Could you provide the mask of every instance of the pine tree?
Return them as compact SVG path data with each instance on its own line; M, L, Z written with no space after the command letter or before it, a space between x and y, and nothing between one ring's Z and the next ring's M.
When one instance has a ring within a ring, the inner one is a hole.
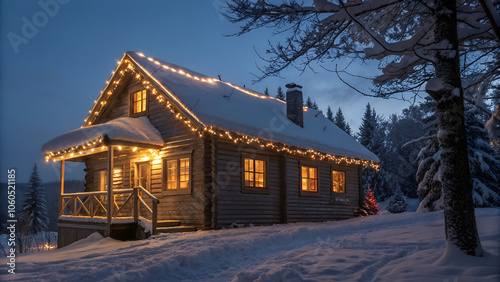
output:
M377 202L373 193L369 186L365 192L365 194L363 204L361 208L361 215L374 215L378 213L379 209Z
M360 125L359 130L358 140L360 143L362 145L369 149L370 149L369 146L373 138L374 132L376 125L376 114L374 110L372 111L370 104L368 103L365 110L362 120L362 124Z
M389 186L388 176L386 172L382 166L378 171L370 167L364 167L362 170L363 188L366 192L367 189L371 189L377 200L383 201L392 195Z
M472 194L475 207L485 207L500 206L500 160L489 143L487 133L479 118L480 114L476 108L470 109L466 112L466 124L468 147L469 161L469 165L473 187ZM437 138L430 138L421 150L417 159L419 166L417 172L417 180L419 181L418 192L419 198L422 199L418 209L419 212L424 212L444 209L444 202L441 184L441 171L440 150ZM430 133L431 136L437 132L435 121L433 121Z
M471 176L473 184L473 198L475 207L485 207L500 206L500 156L497 155L489 142L488 134L483 124L479 118L481 114L478 108L472 108L466 112L465 118L468 142L469 164Z
M386 124L381 117L377 117L375 110L371 108L370 104L368 103L364 114L360 128L360 132L358 135L358 139L361 144L378 156L381 160L381 169L377 171L370 167L363 168L362 175L365 190L369 187L373 192L377 200L382 201L391 195L391 191L387 180L388 176L384 169L383 155L385 154L385 146L384 148L386 132L385 132Z
M316 102L317 101L314 101L311 107L313 109L318 110L319 107L318 106Z
M313 108L313 103L310 97L308 95L306 102L305 101L305 106L309 108Z
M334 119L334 123L341 129L345 132L351 135L351 131L349 126L345 119L345 118L340 108L339 108Z
M264 93L266 96L269 96L269 91L267 87L266 86Z
M346 128L345 132L352 136L352 131L350 126L347 122L346 124Z
M328 106L327 111L327 119L328 119L333 122L334 122L333 113L330 106Z
M46 204L43 186L41 182L36 163L30 176L29 185L27 190L24 195L23 207L19 215L20 219L24 226L23 225L25 234L36 234L42 231L47 230L48 225L48 221Z
M442 187L440 180L440 167L439 144L437 138L433 138L437 133L437 127L436 116L437 114L436 103L429 98L426 98L426 100L421 106L424 113L423 122L428 133L426 138L428 138L418 155L416 161L418 164L416 175L416 179L418 183L417 194L421 201L417 210L419 212L429 212L443 209L444 205Z
M417 169L417 165L415 161L421 148L422 143L412 142L405 144L410 141L415 140L423 136L427 133L422 120L423 113L420 105L410 105L407 109L403 109L402 115L391 115L387 124L386 134L384 140L385 146L383 155L378 155L383 161L385 169L391 179L389 189L394 192L398 184L401 188L404 195L411 198L417 198L417 188L418 184L415 177Z
M400 213L405 212L408 204L406 198L401 190L400 186L398 184L394 193L387 207L387 210L392 213Z
M285 101L286 98L282 90L282 88L280 85L277 90L277 93L276 98L281 100L284 101Z

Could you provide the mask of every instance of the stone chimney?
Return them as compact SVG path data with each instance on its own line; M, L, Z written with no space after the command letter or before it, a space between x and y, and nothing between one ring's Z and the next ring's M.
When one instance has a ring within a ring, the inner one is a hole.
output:
M302 86L296 84L292 82L286 85L287 89L286 94L287 114L287 118L299 126L303 127L303 101Z

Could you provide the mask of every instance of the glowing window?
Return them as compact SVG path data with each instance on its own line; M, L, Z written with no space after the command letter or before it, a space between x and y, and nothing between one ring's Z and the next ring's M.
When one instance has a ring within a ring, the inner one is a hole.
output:
M333 170L332 173L332 180L333 192L338 193L344 193L346 192L345 187L345 172L341 171L337 171Z
M186 189L190 188L190 158L182 158L178 159L165 160L164 164L166 185L166 190Z
M257 159L244 158L244 187L266 188L266 161Z
M313 167L303 166L301 168L302 191L313 192L317 192L317 186L318 182L317 173L317 168Z
M132 102L132 113L135 114L145 113L146 109L146 105L147 99L146 90L142 90L133 93Z

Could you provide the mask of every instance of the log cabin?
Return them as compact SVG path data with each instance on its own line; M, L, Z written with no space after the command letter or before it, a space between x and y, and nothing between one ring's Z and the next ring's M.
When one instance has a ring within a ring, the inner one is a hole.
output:
M47 162L60 162L60 191L58 231L59 235L58 247L62 247L96 232L119 239L141 239L156 233L217 229L236 223L248 225L265 225L306 221L325 221L352 218L362 202L361 171L362 166L378 167L378 158L316 110L303 107L302 87L293 83L287 84L286 101L281 100L172 64L134 52L127 52L120 61L107 85L100 95L81 128L63 134L45 143L41 149ZM78 193L65 193L64 188L64 170L66 161L85 163L85 190Z

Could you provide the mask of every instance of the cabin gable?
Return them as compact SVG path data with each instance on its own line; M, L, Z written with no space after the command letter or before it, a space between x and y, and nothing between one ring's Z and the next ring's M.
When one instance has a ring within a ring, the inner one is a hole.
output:
M152 124L161 134L166 143L180 139L197 137L185 123L176 118L176 116L166 107L164 102L159 102L157 98L160 95L166 100L169 99L161 94L154 94L153 95L152 90L146 88L142 83L135 79L128 79L125 85L121 91L112 95L116 95L104 109L99 117L95 120L94 124L101 124L117 118L134 116L131 110L132 96L136 91L146 90L147 102L146 115Z

